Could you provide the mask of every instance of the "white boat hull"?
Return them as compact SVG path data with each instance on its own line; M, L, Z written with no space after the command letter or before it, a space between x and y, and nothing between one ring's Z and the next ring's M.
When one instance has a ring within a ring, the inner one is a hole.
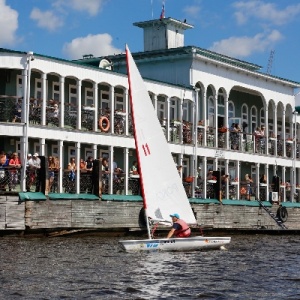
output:
M120 240L119 243L123 250L130 252L131 251L190 251L194 251L206 249L219 249L224 246L230 243L231 239L230 237L209 237L195 236L197 237L181 238L148 239L140 240Z

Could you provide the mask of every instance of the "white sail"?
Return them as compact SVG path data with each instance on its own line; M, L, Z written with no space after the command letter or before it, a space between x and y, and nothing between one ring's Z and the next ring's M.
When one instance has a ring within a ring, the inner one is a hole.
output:
M150 97L147 90L144 82L137 68L130 51L126 45L127 68L133 121L137 154L140 172L140 177L145 208L147 212L147 216L156 220L166 220L171 222L170 214L178 213L183 220L190 224L195 224L197 223L189 202L170 150Z

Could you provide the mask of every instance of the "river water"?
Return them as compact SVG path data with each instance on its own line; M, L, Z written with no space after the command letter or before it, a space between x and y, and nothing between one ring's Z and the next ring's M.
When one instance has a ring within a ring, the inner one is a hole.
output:
M107 238L96 236L83 236L44 238L34 238L4 237L0 238L0 299L248 299L300 299L300 248L299 235L233 235L231 244L227 246L227 250L216 250L197 252L164 252L142 253L124 253L118 246L118 237Z

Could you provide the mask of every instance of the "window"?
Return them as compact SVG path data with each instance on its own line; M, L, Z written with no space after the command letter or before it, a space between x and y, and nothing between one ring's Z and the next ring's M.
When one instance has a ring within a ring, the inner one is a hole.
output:
M165 118L166 106L165 98L161 97L158 97L157 104L157 115L160 120Z
M215 123L215 113L214 104L214 100L212 96L211 95L208 99L208 115L209 125L210 127L214 127Z
M264 108L261 108L260 111L260 126L265 126L265 112Z
M17 94L18 97L22 97L23 95L23 80L22 75L17 75L17 81L16 79L17 84L16 88Z
M170 119L172 120L176 120L178 118L177 107L177 103L176 99L171 99L170 102Z
M35 93L34 97L37 99L42 99L42 80L37 78L35 80Z
M52 145L52 149L51 153L52 151L52 156L57 157L58 157L58 146L56 145Z
M72 104L73 108L74 107L77 105L77 87L74 85L70 85L69 88L69 103ZM74 110L74 108L72 109Z
M115 93L115 109L118 110L123 110L121 111L125 110L125 103L124 101L123 94L117 93Z
M245 104L243 104L241 110L242 119L242 123L244 123L244 121L247 125L249 124L248 119L248 106ZM245 132L250 132L248 131L252 129L248 127L250 126L247 126L245 130L247 131Z
M257 111L256 107L253 106L251 109L251 132L254 132L256 128L256 127L260 126L258 124L257 115Z
M94 93L92 88L85 88L85 106L94 106Z
M229 101L228 104L228 117L229 119L235 117L235 110L234 103L231 101Z
M60 87L58 82L53 82L52 91L52 98L53 100L58 101L60 100Z
M103 109L110 108L109 93L108 91L101 91L101 104L100 102L101 109Z

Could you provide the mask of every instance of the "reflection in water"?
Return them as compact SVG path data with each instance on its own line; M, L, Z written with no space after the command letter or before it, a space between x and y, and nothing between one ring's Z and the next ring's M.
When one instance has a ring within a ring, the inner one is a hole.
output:
M297 236L255 235L237 235L232 237L232 242L226 251L188 252L184 253L180 252L126 253L121 251L118 245L118 238L88 237L74 237L31 239L5 237L1 239L0 278L1 282L0 293L0 299L58 299L62 298L73 299L172 299L176 298L189 299L300 299L300 277L298 269L300 261L300 248Z

